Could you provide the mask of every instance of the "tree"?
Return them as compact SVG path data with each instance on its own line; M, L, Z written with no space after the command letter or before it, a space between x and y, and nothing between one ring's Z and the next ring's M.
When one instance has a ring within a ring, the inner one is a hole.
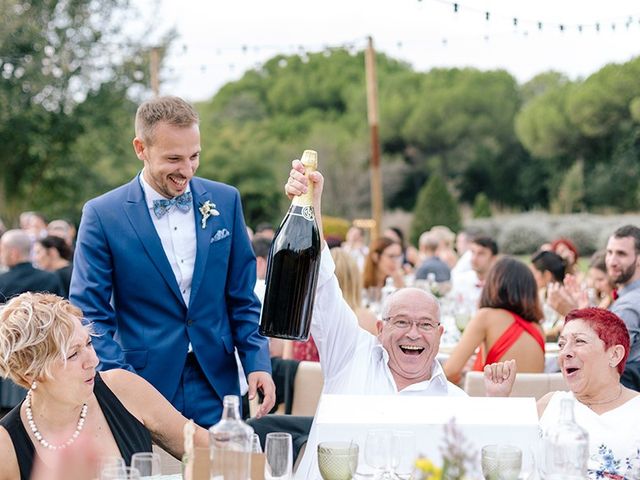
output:
M473 205L473 218L488 218L492 216L492 212L490 203L488 197L482 192L476 195Z
M578 159L571 168L567 172L561 184L556 198L551 203L551 209L553 213L571 213L582 210L583 205L583 201L585 193L584 182L584 162Z
M411 227L411 240L413 244L417 244L420 235L435 225L444 225L455 231L460 230L461 219L457 203L440 176L434 174L420 191L414 210L414 215Z
M0 182L0 204L3 212L12 222L21 210L38 208L49 214L77 214L82 199L72 193L97 193L89 187L90 180L100 178L93 166L97 159L93 153L83 157L74 154L80 139L86 132L87 121L75 115L77 107L87 101L99 101L92 106L111 111L130 107L126 96L129 87L145 80L140 43L120 34L126 15L133 14L126 0L108 0L97 2L89 0L30 2L3 0L0 21L0 71L3 77L0 86L0 161L3 167ZM100 103L102 86L111 83L110 102ZM108 137L107 131L122 125L95 123L96 127ZM94 112L90 115L116 119L109 112Z

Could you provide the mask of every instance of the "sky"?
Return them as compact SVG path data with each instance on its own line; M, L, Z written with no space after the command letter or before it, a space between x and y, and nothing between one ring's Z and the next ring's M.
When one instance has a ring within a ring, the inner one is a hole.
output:
M147 14L155 16L156 36L173 27L178 33L163 64L161 93L179 95L191 101L209 100L225 83L239 79L248 70L256 68L274 55L321 51L327 48L345 46L361 51L371 35L376 50L409 63L416 71L427 71L435 67L475 67L483 70L506 69L522 84L539 73L550 70L562 71L572 79L585 78L609 62L622 63L640 54L640 2L633 0L465 0L458 2L443 0L161 0L157 9L148 6ZM149 0L138 0L143 7Z

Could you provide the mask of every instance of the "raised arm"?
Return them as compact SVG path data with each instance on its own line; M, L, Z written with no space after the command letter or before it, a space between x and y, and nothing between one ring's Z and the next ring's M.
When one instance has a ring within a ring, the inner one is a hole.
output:
M516 360L507 360L509 361L495 363L484 366L484 377L486 396L493 397L508 397L511 393L516 376L517 369Z

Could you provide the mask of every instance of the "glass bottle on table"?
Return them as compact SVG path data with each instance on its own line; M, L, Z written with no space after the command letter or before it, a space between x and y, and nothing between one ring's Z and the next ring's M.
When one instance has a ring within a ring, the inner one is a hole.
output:
M557 424L549 427L543 436L543 455L541 473L546 480L582 480L587 478L587 464L589 456L589 441L587 431L577 424L574 417L574 400L570 398L563 398L561 402L560 416Z
M240 400L238 396L228 395L223 398L223 411L221 420L209 429L210 438L211 480L245 480L249 479L253 434L253 429L242 421L240 414Z

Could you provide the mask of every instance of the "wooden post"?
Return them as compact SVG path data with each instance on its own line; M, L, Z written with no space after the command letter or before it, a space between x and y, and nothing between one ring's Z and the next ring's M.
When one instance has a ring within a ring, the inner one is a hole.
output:
M150 82L152 91L155 97L159 96L160 87L159 74L160 62L159 47L153 47L150 52Z
M377 81L376 75L375 52L372 37L368 37L368 46L365 52L365 63L367 102L368 121L370 129L371 141L370 175L371 189L372 218L374 222L371 232L372 240L376 239L380 234L383 206L382 181L380 167L380 149L378 127Z

